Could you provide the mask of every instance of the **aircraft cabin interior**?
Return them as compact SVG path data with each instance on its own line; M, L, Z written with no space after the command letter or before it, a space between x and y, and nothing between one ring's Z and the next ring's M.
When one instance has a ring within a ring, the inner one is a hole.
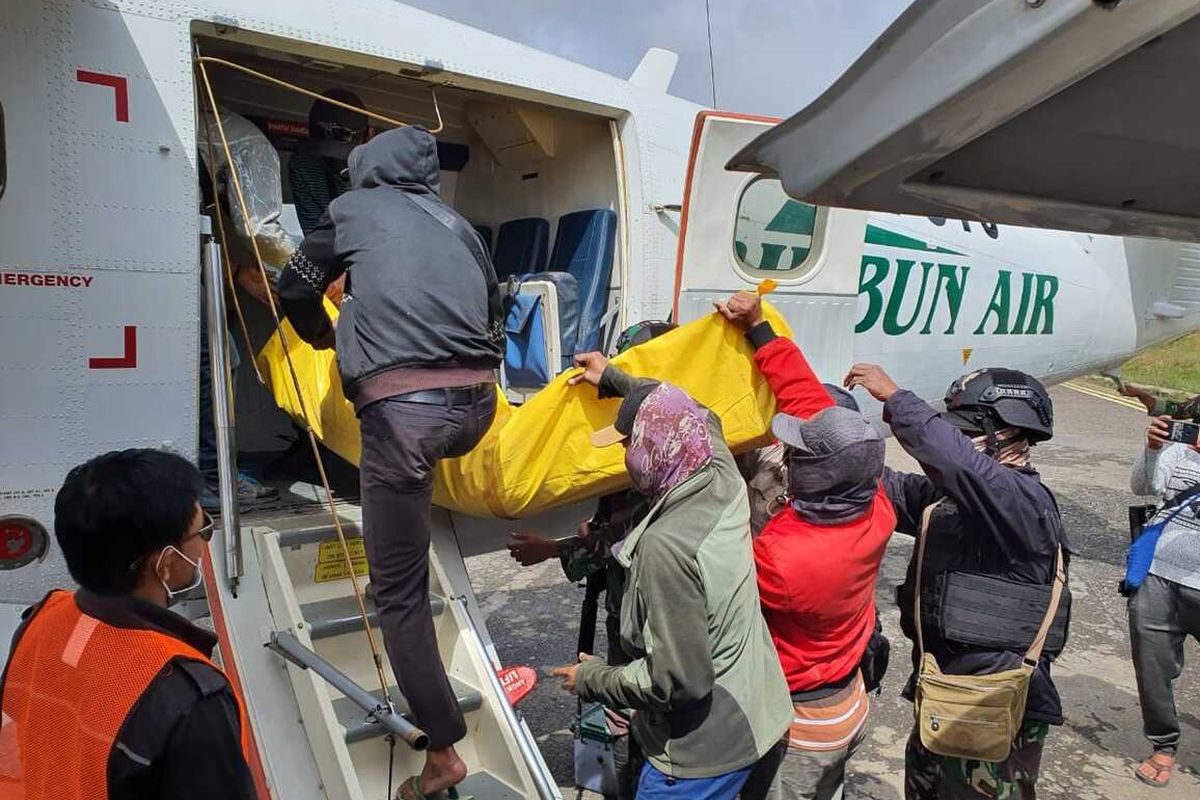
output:
M438 126L441 196L473 224L491 253L498 277L513 294L513 306L506 320L508 344L501 382L511 401L518 402L544 385L570 364L573 353L609 349L619 333L621 280L619 142L614 118L440 82L445 76L423 79L401 64L349 53L345 64L328 60L333 51L321 47L319 59L311 55L313 45L255 37L254 42L197 36L202 55L226 60L319 93L336 88L356 93L369 111L433 130ZM288 161L307 138L311 98L212 62L206 67L219 110L245 116L265 134L279 155L282 176L283 226L297 245L302 237L288 178ZM238 443L243 455L277 452L297 437L297 430L256 377L251 360L275 330L268 309L238 289L252 347L248 354L231 306L229 328L237 342L241 364L235 390ZM197 114L209 107L200 83ZM370 134L389 127L370 120Z

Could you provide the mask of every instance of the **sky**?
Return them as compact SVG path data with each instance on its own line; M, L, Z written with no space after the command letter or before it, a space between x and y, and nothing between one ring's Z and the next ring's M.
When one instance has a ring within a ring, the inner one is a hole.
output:
M714 105L724 110L785 117L802 108L838 77L908 4L908 0L708 0L708 14L705 0L403 0L409 4L621 77L628 77L649 47L661 47L679 53L680 60L669 92L704 105ZM711 16L712 58L710 71L708 23Z

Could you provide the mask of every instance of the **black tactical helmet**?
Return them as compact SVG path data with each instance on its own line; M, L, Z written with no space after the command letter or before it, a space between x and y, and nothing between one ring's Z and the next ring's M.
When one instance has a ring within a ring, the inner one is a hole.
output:
M1050 439L1053 434L1053 416L1052 401L1043 385L1030 375L1019 371L1000 368L987 368L968 373L955 380L948 389L945 399L946 412L944 418L966 433L990 435L1004 427L1014 427L1023 430L1032 444Z

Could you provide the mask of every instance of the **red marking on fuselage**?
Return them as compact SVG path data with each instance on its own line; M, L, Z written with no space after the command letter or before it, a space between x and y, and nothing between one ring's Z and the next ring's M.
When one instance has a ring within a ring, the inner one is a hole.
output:
M105 86L112 88L115 95L115 117L118 122L129 123L129 112L128 81L126 77L95 72L79 69L77 73L77 81L90 84Z
M127 324L124 328L124 354L119 357L91 357L88 362L89 369L132 369L137 367L137 326Z

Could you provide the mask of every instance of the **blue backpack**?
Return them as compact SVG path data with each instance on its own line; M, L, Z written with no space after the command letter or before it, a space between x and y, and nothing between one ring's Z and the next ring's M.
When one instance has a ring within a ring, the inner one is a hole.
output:
M1182 512L1200 505L1200 498L1195 498L1200 492L1200 485L1196 485L1178 495L1160 510L1172 509L1162 520L1145 525L1133 541L1128 550L1125 576L1120 585L1121 593L1128 596L1137 590L1146 579L1153 561L1157 544L1167 524Z

